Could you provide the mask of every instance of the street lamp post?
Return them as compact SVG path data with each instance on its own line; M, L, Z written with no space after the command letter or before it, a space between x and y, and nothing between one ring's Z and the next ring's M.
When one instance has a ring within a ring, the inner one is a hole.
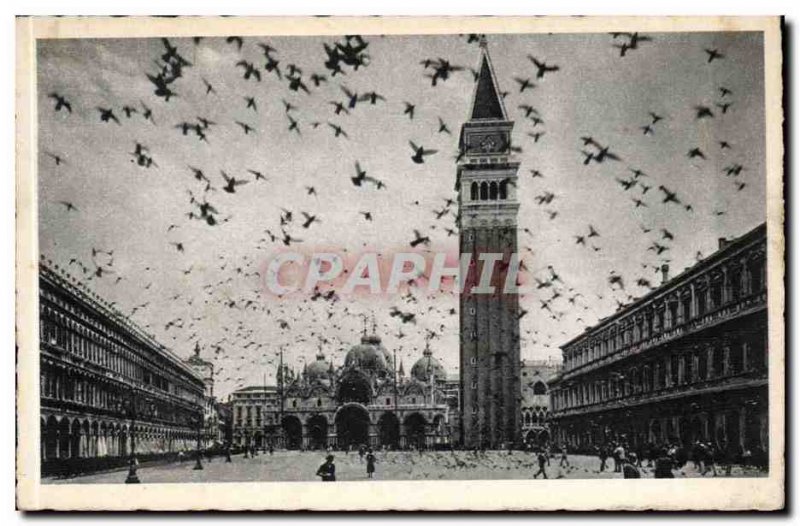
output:
M136 483L140 483L137 473L137 461L135 455L135 432L136 408L136 394L134 388L130 388L131 395L127 401L126 405L128 410L128 415L131 421L130 431L131 443L131 450L129 462L129 471L125 483L127 484Z
M193 469L196 470L203 470L204 468L201 459L201 435L203 419L202 414L198 414L197 419L197 440L196 463Z
M283 369L283 365L284 353L282 345L280 348L279 363L278 387L279 395L279 422L278 420L279 447L285 447L283 426L284 412L284 406L285 402L284 397L284 378L285 372Z

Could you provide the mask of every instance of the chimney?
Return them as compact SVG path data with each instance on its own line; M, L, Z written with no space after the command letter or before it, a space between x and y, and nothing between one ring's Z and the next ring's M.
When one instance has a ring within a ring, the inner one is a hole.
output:
M724 237L720 237L719 239L718 237L718 249L721 250L725 248L729 245L729 241L725 238Z
M662 284L667 282L669 279L669 265L665 263L661 265L662 280Z

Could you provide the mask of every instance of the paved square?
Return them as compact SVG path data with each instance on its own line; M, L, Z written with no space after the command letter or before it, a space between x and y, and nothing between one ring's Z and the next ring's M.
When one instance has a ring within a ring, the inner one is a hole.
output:
M530 479L538 468L534 454L520 452L507 453L494 451L478 456L470 452L392 452L377 452L375 480L470 480L493 479ZM271 456L263 454L246 459L241 455L234 456L231 463L226 463L223 458L216 458L210 462L204 461L204 470L194 470L194 460L155 466L142 466L137 471L142 483L248 482L259 481L316 481L315 471L325 458L324 452L280 451ZM556 457L546 469L549 479L622 478L621 474L610 471L599 472L599 461L596 457L573 455L569 457L570 466L561 468ZM357 453L334 452L337 481L368 480L366 474L366 462L361 460ZM66 479L48 479L44 483L78 483L82 484L101 483L123 483L128 470L117 471ZM735 477L751 477L764 476L765 472L754 469L735 466L730 474ZM674 471L676 478L701 476L690 461L682 471ZM653 477L652 469L644 467L641 472L644 479ZM724 471L717 468L721 477Z

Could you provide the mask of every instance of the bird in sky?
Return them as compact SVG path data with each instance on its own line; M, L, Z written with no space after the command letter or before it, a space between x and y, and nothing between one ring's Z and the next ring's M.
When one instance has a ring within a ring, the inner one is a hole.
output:
M342 136L345 138L349 138L349 137L345 130L340 126L333 123L328 122L329 127L333 130L334 134L334 137L338 137Z
M514 81L515 80L519 86L519 92L522 93L527 89L531 89L535 88L535 84L532 83L531 79L528 78L514 77Z
M241 60L236 63L236 66L244 69L243 77L246 81L251 78L259 82L261 81L261 75L260 71L256 68L254 64L245 60Z
M714 61L714 60L718 60L724 58L724 55L716 49L705 48L704 50L707 56L707 62L710 63Z
M404 110L403 114L405 115L409 115L409 119L413 121L416 106L415 105L408 102L404 102L405 109Z
M205 78L204 77L201 79L206 89L205 94L206 92L206 95L212 94L216 94L216 91L212 84Z
M531 55L528 55L528 59L533 63L537 70L536 79L542 79L548 73L556 72L560 70L560 67L557 65L549 65L545 62L539 60L535 57Z
M61 109L65 109L68 113L72 114L72 107L70 102L63 96L55 92L48 93L48 97L53 99L57 102L55 102L54 110L57 112L61 110Z
M228 175L224 170L219 170L222 176L226 183L223 189L225 192L233 194L237 186L241 186L250 182L246 180L238 180L234 177Z
M414 248L421 244L426 245L426 246L430 244L430 237L422 235L417 229L413 230L414 235L414 239L409 243L412 248Z
M110 122L112 121L121 126L121 123L114 113L112 109L108 108L97 107L97 109L100 113L100 120L103 122Z
M705 155L699 147L695 147L695 148L690 149L687 155L690 158L697 158L706 159Z
M65 201L59 201L59 204L63 205L69 213L69 211L78 211L77 207L71 202Z
M65 162L64 158L60 155L49 152L45 152L48 157L52 158L56 166L58 166L64 163L66 163Z
M238 36L228 36L226 39L226 43L233 44L237 47L237 51L241 51L244 42L242 37Z
M696 114L696 119L698 119L714 117L714 115L710 108L706 106L699 105L694 107Z
M409 141L410 146L414 152L411 158L414 163L419 164L424 163L424 157L426 156L433 155L439 151L435 149L426 149L422 146L417 146L413 141Z
M255 128L246 123L239 121L235 121L236 124L242 128L243 132L247 135L251 133L256 131Z

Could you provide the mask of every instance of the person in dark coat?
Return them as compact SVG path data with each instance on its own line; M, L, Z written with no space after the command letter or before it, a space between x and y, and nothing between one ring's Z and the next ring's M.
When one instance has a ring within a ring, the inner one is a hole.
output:
M375 471L375 463L376 459L374 454L371 448L367 450L366 458L367 464L366 469L368 478L373 478L373 474Z
M654 478L674 478L674 474L672 472L673 460L663 448L658 454L655 461Z
M598 449L598 455L601 462L599 471L601 472L605 471L606 467L607 467L606 463L608 456L608 452L605 445L601 445Z
M325 462L317 469L316 475L320 477L323 482L329 482L336 481L335 472L335 464L333 463L334 457L333 455L328 455Z
M547 458L545 452L540 449L537 452L537 458L539 469L534 475L533 478L536 479L540 473L544 479L548 478L545 470L545 466L547 463Z
M638 456L634 453L631 453L625 458L624 463L622 468L623 478L628 479L641 478L640 472L636 466L638 460Z

